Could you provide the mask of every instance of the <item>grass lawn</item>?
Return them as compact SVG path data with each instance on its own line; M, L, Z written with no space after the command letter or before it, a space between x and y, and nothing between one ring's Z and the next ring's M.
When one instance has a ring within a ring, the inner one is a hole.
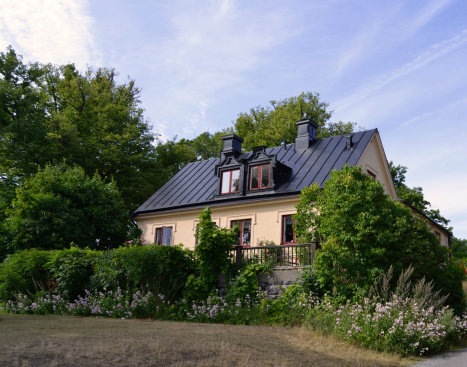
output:
M237 326L139 320L102 319L73 317L0 314L0 366L194 366L337 366L405 366L417 362L416 358L406 358L364 350L334 339L315 334L303 328L268 327L262 326Z

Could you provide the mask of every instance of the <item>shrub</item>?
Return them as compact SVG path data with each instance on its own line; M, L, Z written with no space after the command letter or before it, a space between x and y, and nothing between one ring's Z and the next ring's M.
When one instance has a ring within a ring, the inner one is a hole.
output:
M368 290L375 279L383 272L393 266L395 274L399 274L412 264L414 268L414 279L434 280L436 286L442 288L443 284L436 284L439 273L445 269L448 258L448 250L440 245L435 235L431 233L425 220L385 194L382 184L361 172L361 168L344 166L341 171L334 171L322 190L316 184L302 190L300 202L297 206L296 229L299 240L307 242L318 240L321 244L321 249L317 251L314 266L320 283L329 294L336 290L342 299L348 299Z
M152 245L123 247L104 252L97 260L92 278L92 284L95 289L101 290L106 289L115 291L119 288L129 290L140 287L147 289L156 294L163 294L170 298L179 296L188 276L193 272L193 263L190 251L179 246L160 246L153 244Z
M125 241L129 227L129 217L115 183L105 183L97 173L92 177L88 177L82 168L77 166L69 167L63 163L55 166L47 165L25 181L16 191L16 197L13 201L10 209L6 211L5 230L11 241L10 245L15 251L28 248L59 249L68 248L72 242L83 248L88 247L101 250L120 246Z
M91 279L94 272L94 266L97 259L102 255L102 251L95 251L87 249L80 249L76 247L72 247L69 249L54 251L50 253L51 259L44 267L49 270L57 285L55 291L67 299L73 300L79 295L83 295L86 289L91 289Z
M323 290L316 275L316 270L315 272L314 266L307 266L301 269L297 278L297 282L301 287L306 294L313 293L314 295L323 296Z
M269 264L250 264L243 267L242 269L238 270L238 275L232 278L229 283L228 288L227 298L232 301L235 301L239 299L243 299L246 297L251 298L255 298L256 295L259 288L258 277L258 273L266 273L271 271L271 268Z
M14 299L16 295L20 293L32 295L41 289L49 289L55 286L52 282L49 282L51 275L50 271L46 269L45 265L51 258L52 252L34 249L24 250L8 256L0 265L0 300L9 300Z

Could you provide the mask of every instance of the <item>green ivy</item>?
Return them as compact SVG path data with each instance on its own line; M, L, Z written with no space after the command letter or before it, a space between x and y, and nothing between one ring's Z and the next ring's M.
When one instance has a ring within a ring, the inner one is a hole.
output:
M230 256L230 252L236 243L236 236L238 232L238 227L232 229L220 228L211 220L211 209L207 206L199 216L199 221L196 231L196 235L198 242L194 250L194 254L197 265L197 274L189 277L185 286L185 297L192 299L203 299L215 291L218 281L218 274L227 271L231 263Z
M258 276L259 273L266 273L271 271L271 266L268 264L264 264L254 263L244 266L239 272L238 276L234 277L230 282L228 293L228 299L232 300L234 301L238 299L242 300L246 297L251 298L255 298L258 290L259 289Z

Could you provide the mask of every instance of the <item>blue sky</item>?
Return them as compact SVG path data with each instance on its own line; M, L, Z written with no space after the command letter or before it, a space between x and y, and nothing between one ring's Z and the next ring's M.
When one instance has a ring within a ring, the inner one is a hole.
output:
M9 44L28 61L59 64L73 62L82 70L87 66L116 68L123 82L129 75L142 90L142 105L155 131L164 138L179 137L192 138L207 129L212 132L230 126L240 112L247 112L251 107L297 95L305 91L318 92L334 112L332 121L353 121L363 128L379 128L387 159L408 167L407 185L423 187L425 197L450 220L456 237L467 238L467 66L467 6L464 0L318 1L225 1L73 0L0 0L0 49L4 52Z

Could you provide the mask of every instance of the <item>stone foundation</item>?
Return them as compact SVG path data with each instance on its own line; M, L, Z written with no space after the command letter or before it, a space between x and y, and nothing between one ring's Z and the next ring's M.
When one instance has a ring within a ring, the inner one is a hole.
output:
M272 300L277 298L282 295L286 288L296 283L298 275L300 269L294 268L276 268L273 272L266 274L260 274L258 277L258 282L261 289L267 298ZM218 274L218 292L220 296L225 296L226 294L225 278L222 274Z

